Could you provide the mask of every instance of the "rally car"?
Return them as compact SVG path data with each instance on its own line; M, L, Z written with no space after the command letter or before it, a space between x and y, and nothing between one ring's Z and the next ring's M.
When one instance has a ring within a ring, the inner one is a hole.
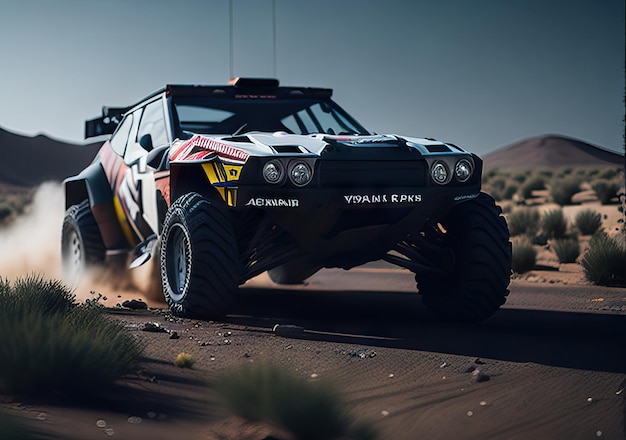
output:
M86 122L86 138L110 134L92 164L79 174L64 180L66 212L62 232L63 267L68 277L77 278L87 267L105 264L112 255L128 255L129 269L157 260L164 297L175 315L209 319L221 319L229 312L239 285L265 271L276 284L299 284L322 268L351 268L379 259L415 272L416 286L427 307L442 318L470 321L488 318L506 301L511 270L511 248L507 225L493 199L481 191L482 159L455 145L431 139L370 132L331 99L331 89L281 86L276 79L239 78L224 86L169 85L127 108L103 108L102 116Z

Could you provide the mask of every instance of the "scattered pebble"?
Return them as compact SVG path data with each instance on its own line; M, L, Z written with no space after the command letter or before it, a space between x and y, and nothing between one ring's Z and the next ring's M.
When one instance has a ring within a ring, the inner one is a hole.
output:
M131 424L141 424L143 420L142 419L141 417L137 416L131 416L126 420Z
M388 378L393 378L396 376L392 373L388 375Z
M157 413L153 411L150 411L146 413L146 416L151 419L153 419L157 417Z
M624 389L623 388L617 391L616 392L615 394L617 395L621 395L623 393Z
M147 304L144 302L140 300L133 299L131 300L127 300L122 303L122 306L129 309L134 310L147 310Z
M37 414L36 419L40 421L45 421L47 418L47 414L43 412L41 412Z
M113 428L106 428L105 430L104 428L104 433L108 436L112 436L116 433L115 432Z
M382 410L381 413L382 416L387 417L390 413L390 412L386 410Z
M593 398L592 397L588 397L587 400L587 402L591 403L593 402Z
M158 323L156 322L147 322L147 324L146 322L141 330L143 330L141 331L160 333L167 333L168 331Z
M273 333L279 336L291 338L301 338L304 333L304 328L299 326L291 325L286 325L276 324L273 328Z
M444 368L448 366L448 363L444 361L440 366L439 368Z
M487 406L487 402L485 401L481 401L480 404L480 406Z
M469 410L471 411L467 411L467 413L466 413L468 417L472 417L474 415L473 411Z
M101 419L100 419L96 421L96 426L99 428L105 428L107 425L106 421Z
M361 359L372 358L376 356L376 352L374 350L367 348L368 349L363 348L362 349L358 349L349 351L345 351L341 354L345 354L351 357L356 357Z
M316 373L312 373L310 376L310 378L314 379L318 378L318 374Z
M478 383L485 382L490 380L490 376L484 373L481 370L477 369L472 372L472 374L473 380Z
M603 433L601 430L597 430L596 432L596 436L599 437L600 437L604 434Z

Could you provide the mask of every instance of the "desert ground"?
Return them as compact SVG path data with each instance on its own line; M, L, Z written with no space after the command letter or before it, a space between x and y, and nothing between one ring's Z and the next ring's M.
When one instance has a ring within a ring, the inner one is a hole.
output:
M380 439L549 439L624 438L626 370L626 289L588 286L578 266L572 264L557 271L537 271L513 280L507 306L486 321L474 324L441 323L428 315L414 291L413 277L408 272L381 264L373 264L349 271L327 269L310 278L307 285L290 288L278 287L262 275L241 288L236 309L225 322L205 322L171 317L163 306L136 311L111 308L109 314L147 344L141 374L128 378L96 402L69 402L5 401L2 406L30 423L43 438L82 439L100 438L151 439L182 437L193 439L244 439L289 438L272 426L246 423L219 410L206 382L227 369L254 362L269 362L281 365L310 380L330 379L342 392L352 415L369 422L378 430ZM276 324L300 326L304 331L295 337L281 336L272 331ZM190 370L176 367L173 362L179 352L191 353L196 363ZM168 332L144 331L153 322ZM173 331L181 338L169 339Z

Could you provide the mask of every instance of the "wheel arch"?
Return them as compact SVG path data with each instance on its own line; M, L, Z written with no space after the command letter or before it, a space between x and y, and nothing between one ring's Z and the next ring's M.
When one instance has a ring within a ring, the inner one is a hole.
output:
M88 200L91 209L98 226L103 241L107 249L115 249L128 248L129 246L120 227L113 199L113 192L100 162L95 162L87 167L80 174L63 180L66 210L73 206Z
M185 164L177 163L170 163L170 183L171 203L186 194L194 192L199 194L208 200L215 202L221 203L226 206L224 199L209 180L202 166L202 163Z

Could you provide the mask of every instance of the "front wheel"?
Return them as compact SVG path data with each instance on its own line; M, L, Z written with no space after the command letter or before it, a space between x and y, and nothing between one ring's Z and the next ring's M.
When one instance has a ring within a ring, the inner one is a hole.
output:
M169 209L165 220L161 244L160 270L164 296L174 315L204 319L219 319L225 316L233 301L239 278L239 262L234 232L226 208L205 199L197 193L189 193L176 200Z
M441 318L458 321L479 321L487 318L497 311L505 301L509 292L508 287L510 281L512 254L508 228L500 209L489 195L481 193L476 199L459 204L440 222L443 230L438 242L441 247L454 255L454 267L447 275L428 273L422 274L416 278L419 291L423 296L423 301L428 308Z

